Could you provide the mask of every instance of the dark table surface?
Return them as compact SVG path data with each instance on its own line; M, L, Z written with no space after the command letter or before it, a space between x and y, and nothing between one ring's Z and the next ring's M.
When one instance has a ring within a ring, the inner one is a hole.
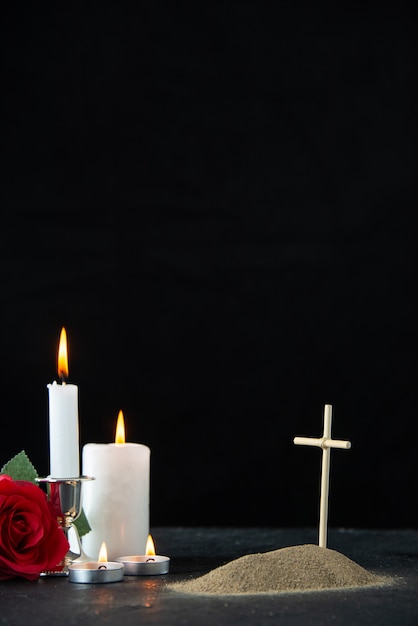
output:
M348 589L254 595L216 596L180 593L169 588L167 583L197 577L226 562L249 553L273 550L288 546L317 542L317 531L312 529L158 527L152 530L157 552L171 557L169 575L149 577L125 576L122 582L107 584L74 584L65 577L43 577L34 582L17 579L0 582L0 624L33 626L50 624L67 625L149 624L172 625L261 625L268 624L289 625L332 624L381 626L387 624L399 626L418 624L418 530L373 530L329 529L328 547L340 552L368 570L395 579L389 586Z

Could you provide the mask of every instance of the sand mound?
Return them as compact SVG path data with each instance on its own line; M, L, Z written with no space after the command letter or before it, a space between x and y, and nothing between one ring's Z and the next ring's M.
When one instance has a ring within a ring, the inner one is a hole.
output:
M173 590L201 594L240 594L267 593L357 587L382 584L382 579L366 570L339 552L311 544L288 547L269 552L245 555L213 570L198 578L170 585Z

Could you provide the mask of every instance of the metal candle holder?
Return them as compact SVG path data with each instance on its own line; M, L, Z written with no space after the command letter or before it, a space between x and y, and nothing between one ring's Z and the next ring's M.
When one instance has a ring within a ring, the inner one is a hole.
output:
M83 476L72 478L55 478L50 476L36 479L39 483L46 484L48 501L55 515L57 520L69 542L69 533L72 529L77 547L77 553L70 549L64 557L53 569L42 572L43 576L68 576L68 566L75 562L84 562L92 560L83 551L79 535L76 527L74 523L81 513L82 508L81 499L81 490L83 482L94 479L93 477Z

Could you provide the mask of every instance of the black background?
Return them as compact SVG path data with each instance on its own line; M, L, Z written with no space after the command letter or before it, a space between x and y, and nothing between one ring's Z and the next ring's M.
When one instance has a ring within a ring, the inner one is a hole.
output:
M325 402L334 405L333 437L352 441L352 450L331 452L330 525L361 527L415 527L418 398L415 217L417 166L417 10L414 2L243 2L223 3L26 3L3 7L3 180L0 260L2 425L0 464L24 448L41 475L49 472L47 384L56 378L56 353L61 326L68 330L71 381L79 385L80 443L113 441L118 410L124 410L128 440L145 443L151 447L151 523L155 525L239 525L303 526L317 523L321 451L293 446L294 435L320 437Z

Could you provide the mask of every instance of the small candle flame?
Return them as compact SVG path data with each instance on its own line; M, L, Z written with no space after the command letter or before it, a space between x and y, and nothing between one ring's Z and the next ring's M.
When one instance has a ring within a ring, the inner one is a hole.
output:
M120 410L118 416L116 429L115 442L117 444L124 444L125 442L125 427L123 414L122 410Z
M105 542L104 541L101 545L101 546L98 557L98 562L100 563L104 563L108 561L107 551L107 547Z
M154 543L151 535L149 534L147 539L145 553L148 556L153 556L156 554L155 549Z
M64 326L61 331L58 352L58 376L62 379L68 378L69 371L68 368L68 358L67 339L67 335Z

